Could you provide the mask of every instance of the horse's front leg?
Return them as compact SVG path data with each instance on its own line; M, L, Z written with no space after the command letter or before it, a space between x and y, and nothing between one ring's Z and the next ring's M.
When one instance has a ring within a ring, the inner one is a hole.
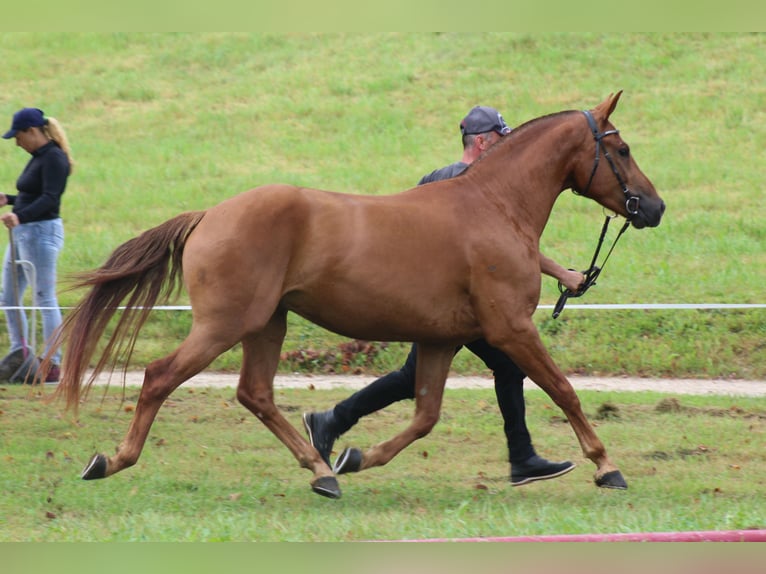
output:
M451 363L455 353L455 345L437 345L418 343L417 350L415 396L415 413L409 426L403 431L389 440L378 444L364 452L355 448L347 448L341 454L335 464L335 471L340 474L348 472L356 472L372 467L385 465L400 452L414 441L427 435L438 422L445 384Z
M604 446L584 414L578 397L572 385L553 361L543 344L531 319L514 325L513 331L507 329L501 334L494 332L486 337L489 342L502 350L515 361L520 368L542 389L549 395L554 402L564 412L576 435L585 456L597 466L594 478L596 484L601 487L621 489L626 489L627 485L619 470L609 459Z
M273 388L273 380L277 370L286 326L284 313L278 311L260 334L242 339L243 361L237 393L238 400L260 420L290 451L302 467L311 470L314 475L311 482L312 489L320 495L336 499L341 497L341 491L334 473L314 448L280 412L274 403Z

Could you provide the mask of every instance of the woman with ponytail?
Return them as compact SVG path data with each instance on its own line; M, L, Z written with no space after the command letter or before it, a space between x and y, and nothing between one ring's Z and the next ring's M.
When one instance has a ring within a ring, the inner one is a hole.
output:
M2 137L6 139L15 138L16 144L32 156L16 182L17 195L0 193L0 206L11 205L12 211L0 215L0 222L13 231L12 235L17 259L29 261L35 266L36 283L32 305L41 309L43 335L47 345L62 320L56 293L57 281L57 260L64 243L64 229L60 215L61 199L74 166L68 141L62 127L55 118L46 117L42 110L35 108L23 108L14 114L11 127ZM6 309L10 346L8 355L0 361L0 382L9 381L22 364L30 350L25 348L28 332L26 314ZM9 244L3 262L1 304L5 307L15 307L13 279ZM40 374L46 383L57 383L60 375L60 351L52 357L50 370ZM28 279L20 267L17 274L18 282L18 295L21 300L28 283Z

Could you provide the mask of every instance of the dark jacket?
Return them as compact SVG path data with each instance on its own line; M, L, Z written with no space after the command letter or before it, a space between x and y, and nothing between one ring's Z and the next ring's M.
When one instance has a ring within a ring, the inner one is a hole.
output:
M18 195L7 195L8 203L13 205L13 211L17 216L20 223L24 223L54 219L59 217L61 198L64 192L70 170L70 166L67 156L55 142L51 141L33 152L32 157L17 180Z

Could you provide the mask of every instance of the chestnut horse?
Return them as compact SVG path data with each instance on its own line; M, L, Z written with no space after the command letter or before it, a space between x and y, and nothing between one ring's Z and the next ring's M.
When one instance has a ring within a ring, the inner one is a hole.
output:
M155 303L169 301L183 281L191 302L193 322L189 335L172 354L149 363L129 430L113 456L95 454L83 472L83 479L103 478L136 464L158 409L174 390L239 342L243 356L236 398L285 444L302 466L312 471L311 488L322 495L337 499L341 494L334 472L296 428L285 419L273 401L273 380L278 366L289 310L338 334L358 339L418 342L415 413L411 424L400 434L357 455L356 471L385 464L416 439L428 434L438 420L444 386L456 346L482 337L511 357L565 413L586 457L594 461L597 486L626 489L625 481L583 413L576 392L545 350L532 319L540 294L539 240L558 195L568 188L629 219L635 228L658 226L665 207L653 185L640 170L609 118L619 100L620 92L589 111L566 111L538 118L516 128L459 176L383 197L343 194L286 185L266 185L240 194L204 211L186 212L120 245L102 267L81 275L79 285L91 288L63 323L56 344L67 342L59 391L74 409L99 373L130 356L139 331ZM83 382L102 334L124 300L126 307L87 381Z

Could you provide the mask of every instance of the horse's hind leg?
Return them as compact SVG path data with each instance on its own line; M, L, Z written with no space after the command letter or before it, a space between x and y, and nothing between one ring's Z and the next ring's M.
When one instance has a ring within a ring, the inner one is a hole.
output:
M419 343L416 366L415 411L412 421L406 429L389 440L378 444L364 452L355 448L346 448L338 458L335 467L336 473L354 472L377 466L385 465L412 442L427 435L438 421L446 380L455 351L455 345L442 346Z
M284 417L274 403L273 382L278 366L281 348L286 330L286 313L278 310L263 330L254 335L245 337L242 341L243 349L243 361L237 393L238 400L248 409L278 438L287 446L303 468L309 469L315 474L310 484L316 493L332 498L339 498L341 493L337 480L331 470L318 453Z
M189 336L176 351L166 357L150 363L145 370L144 380L129 430L113 456L109 457L102 454L94 455L82 473L82 478L87 480L107 477L136 463L141 453L151 426L161 406L170 394L184 382L201 371L220 354L233 345L214 341L212 337L205 336L201 329L193 329Z

